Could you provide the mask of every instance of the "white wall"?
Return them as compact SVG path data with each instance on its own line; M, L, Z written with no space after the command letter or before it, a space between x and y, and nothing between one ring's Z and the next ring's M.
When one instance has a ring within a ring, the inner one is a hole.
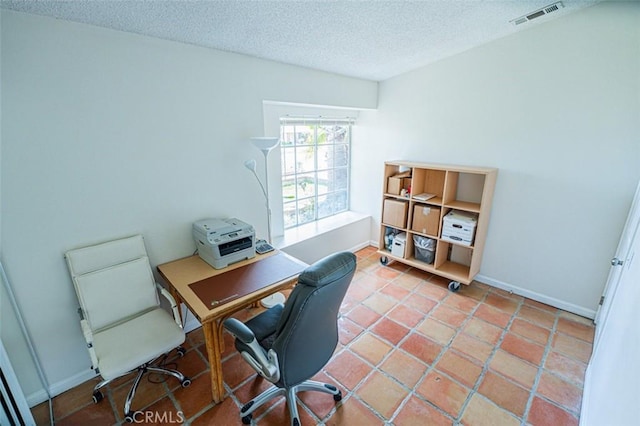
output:
M22 388L23 394L32 394L37 393L43 389L39 379L34 361L30 355L26 338L21 331L17 313L12 305L10 295L7 290L8 286L0 273L0 340L10 362L12 367L15 371ZM0 163L2 158L2 105L0 101ZM2 97L2 58L0 54L0 100ZM3 10L0 8L0 47L2 43L2 18ZM0 227L0 259L2 251L1 226ZM2 176L0 172L0 200L2 187L1 182ZM0 216L0 226L1 224L1 214Z
M382 161L396 159L498 167L499 173L481 272L482 281L506 287L586 315L594 314L640 173L640 3L604 3L509 36L380 84L378 112L361 112L354 148L353 180L362 184L352 192L354 209L375 212L372 240L377 240L382 188Z
M86 377L90 364L78 323L75 297L62 254L70 248L135 233L143 233L153 265L192 254L195 249L191 235L191 222L205 217L234 216L255 224L259 234L265 234L262 194L253 177L243 166L244 160L261 154L247 141L249 137L263 134L263 100L339 106L374 108L377 100L377 84L253 58L42 17L2 11L2 212L2 253L5 266L42 359L44 369L55 393Z

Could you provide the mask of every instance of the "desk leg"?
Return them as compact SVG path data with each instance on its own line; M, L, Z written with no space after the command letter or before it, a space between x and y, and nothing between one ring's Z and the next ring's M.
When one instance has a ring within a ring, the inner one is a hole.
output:
M212 396L213 403L220 403L224 398L224 391L222 371L220 345L221 337L217 321L212 321L202 324L210 368Z
M219 345L219 353L222 354L225 352L224 332L224 328L223 323L224 319L222 319L219 323L217 327L218 327Z

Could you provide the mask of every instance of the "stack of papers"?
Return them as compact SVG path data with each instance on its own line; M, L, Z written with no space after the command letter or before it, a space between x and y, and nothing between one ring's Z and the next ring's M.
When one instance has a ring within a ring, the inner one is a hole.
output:
M426 201L436 196L436 194L425 193L421 193L413 196L414 199L422 201Z

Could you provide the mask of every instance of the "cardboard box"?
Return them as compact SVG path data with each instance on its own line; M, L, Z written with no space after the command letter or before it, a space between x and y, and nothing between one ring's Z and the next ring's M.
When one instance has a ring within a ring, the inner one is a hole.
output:
M395 195L400 195L402 189L408 189L411 185L411 177L410 172L404 172L395 175L388 178L387 187L387 193Z
M440 208L426 205L417 205L414 206L411 230L421 233L434 236L438 236L438 227L440 219Z
M382 222L387 225L397 228L405 228L407 223L407 218L408 202L400 200L389 199L385 199L383 203L383 209Z

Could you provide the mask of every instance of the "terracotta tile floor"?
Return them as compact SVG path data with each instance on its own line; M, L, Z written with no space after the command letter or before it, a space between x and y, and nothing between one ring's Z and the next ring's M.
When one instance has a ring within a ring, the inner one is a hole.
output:
M358 251L358 269L341 309L339 344L334 357L315 379L334 382L342 391L344 400L336 405L328 394L301 393L299 407L303 425L452 425L578 425L585 368L591 352L594 330L592 321L516 295L475 282L456 293L447 291L448 280L396 263L381 267L374 247ZM143 409L149 424L228 425L241 424L237 408L268 387L269 383L259 378L234 350L230 334L225 336L226 350L223 356L224 381L229 395L222 404L213 406L210 401L209 372L202 334L199 328L188 334L185 357L175 361L179 369L192 378L192 386L182 389L173 378L161 383L143 382L134 402L134 408ZM90 402L94 379L54 398L56 425L110 425L122 422L122 402L130 384L129 378L109 387L105 399L98 406ZM287 425L289 420L286 404L281 398L254 414L254 425ZM47 424L45 404L33 409L39 424ZM245 319L257 313L257 309L243 311L238 317Z

